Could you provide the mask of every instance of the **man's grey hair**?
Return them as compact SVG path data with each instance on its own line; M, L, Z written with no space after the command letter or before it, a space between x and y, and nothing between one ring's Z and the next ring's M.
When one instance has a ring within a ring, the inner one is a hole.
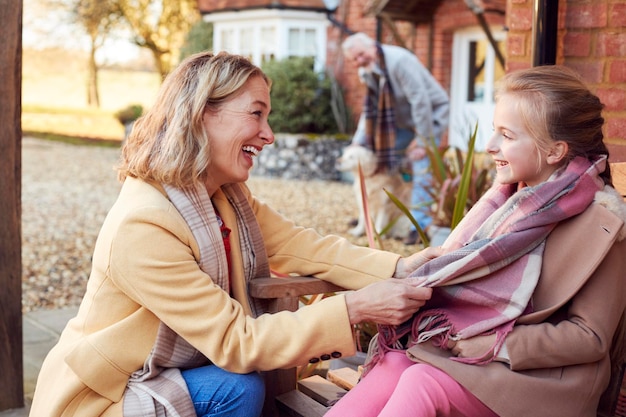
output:
M343 52L348 51L358 45L368 47L375 45L376 41L363 32L358 32L349 36L342 42L342 47Z

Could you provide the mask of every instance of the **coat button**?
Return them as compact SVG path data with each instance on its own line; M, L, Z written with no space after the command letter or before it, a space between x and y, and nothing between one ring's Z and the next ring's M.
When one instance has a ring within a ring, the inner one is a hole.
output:
M326 361L330 359L331 359L331 355L327 354L322 354L324 355L320 355L322 356L320 357L322 361Z
M342 357L342 354L339 352L336 351L331 353L332 358L336 358L335 359Z
M320 360L319 358L315 357L310 359L309 358L309 363L314 364L319 362Z

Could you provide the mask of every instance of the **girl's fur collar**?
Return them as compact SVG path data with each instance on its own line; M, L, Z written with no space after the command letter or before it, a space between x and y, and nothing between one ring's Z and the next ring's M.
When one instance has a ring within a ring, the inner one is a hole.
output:
M603 190L598 191L595 196L595 203L604 207L620 218L624 223L618 235L618 240L621 241L626 239L626 203L620 193L610 186L605 186Z

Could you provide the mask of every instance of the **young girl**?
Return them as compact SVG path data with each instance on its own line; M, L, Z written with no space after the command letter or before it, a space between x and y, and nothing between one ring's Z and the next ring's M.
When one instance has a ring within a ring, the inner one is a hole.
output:
M616 352L624 338L620 323L626 304L626 226L626 203L612 187L607 148L603 142L602 103L571 70L557 66L544 66L511 73L504 78L497 96L493 135L486 146L496 165L496 183L474 207L444 244L445 254L417 269L411 276L422 278L422 286L434 287L432 298L409 322L397 327L381 326L365 376L326 416L388 416L392 417L455 416L595 416L600 397L608 384L611 372L611 351Z

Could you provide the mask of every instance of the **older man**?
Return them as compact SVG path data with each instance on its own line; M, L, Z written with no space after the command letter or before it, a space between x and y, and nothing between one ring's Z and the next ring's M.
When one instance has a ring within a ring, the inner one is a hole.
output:
M405 155L412 161L413 182L412 205L412 214L422 228L426 228L433 222L427 212L426 204L431 198L427 192L431 179L430 164L424 149L425 143L433 138L438 144L448 124L449 112L449 99L447 93L413 53L404 48L392 45L381 44L363 33L356 33L345 39L342 45L345 58L359 66L359 77L367 89L366 98L356 132L353 138L353 143L368 147L376 153L379 159L379 169L394 171L400 169ZM416 243L418 236L416 230L412 230L405 240L406 245Z

